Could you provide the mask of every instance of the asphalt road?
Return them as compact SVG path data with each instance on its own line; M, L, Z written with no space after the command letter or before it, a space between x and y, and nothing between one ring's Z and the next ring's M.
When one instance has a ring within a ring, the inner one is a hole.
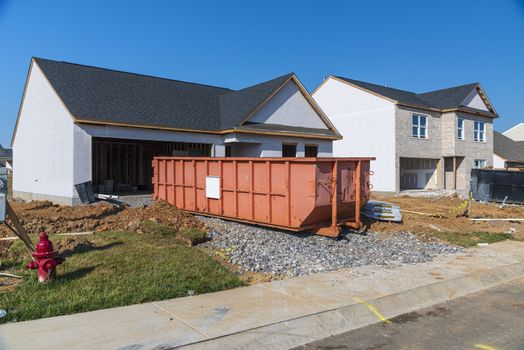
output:
M405 349L428 349L432 350L471 349L499 350L506 349L524 350L524 278L429 308L406 314L391 319L389 323L384 322L320 340L297 348L310 350L314 349L333 350L357 349L362 350Z

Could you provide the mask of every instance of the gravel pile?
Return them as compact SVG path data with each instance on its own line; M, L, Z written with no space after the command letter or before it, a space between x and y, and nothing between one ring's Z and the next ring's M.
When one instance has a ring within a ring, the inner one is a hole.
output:
M386 266L422 263L431 261L436 255L461 252L460 248L437 242L422 242L411 233L383 234L370 234L364 235L352 233L346 233L341 239L336 239L309 234L282 232L275 230L241 224L208 217L197 217L211 228L210 236L211 240L202 245L212 249L224 252L231 263L242 266L246 270L262 273L291 276L304 275L343 268L372 264Z

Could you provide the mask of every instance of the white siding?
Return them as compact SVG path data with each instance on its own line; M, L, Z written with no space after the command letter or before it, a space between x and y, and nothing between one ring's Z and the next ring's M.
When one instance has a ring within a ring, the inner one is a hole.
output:
M505 169L505 159L495 154L493 154L493 168L498 169Z
M318 157L331 157L333 154L333 144L331 140L313 139L308 139L292 137L248 134L230 134L225 137L225 142L234 146L236 143L241 144L242 150L235 155L240 156L263 157L282 157L282 143L293 143L297 145L297 157L304 157L305 145L318 145Z
M312 96L344 138L342 140L338 140L333 143L333 156L350 156L377 157L376 161L371 161L371 169L375 172L371 178L374 191L396 192L395 159L395 103L356 88L332 78L328 79Z
M478 93L476 89L475 88L470 94L464 101L464 105L469 107L478 109L486 111L490 111L489 110L482 99Z
M72 118L47 81L39 67L34 63L31 70L19 119L13 146L14 159L13 180L13 189L15 197L18 195L25 198L44 198L51 195L58 202L66 203L73 197L74 189L73 185L74 143L74 126ZM32 193L31 197L24 196Z
M295 82L289 81L265 104L248 120L251 122L269 124L275 124L291 126L297 126L313 128L329 129L308 101L300 91Z
M503 134L508 137L515 141L524 141L524 123L520 123L503 133Z

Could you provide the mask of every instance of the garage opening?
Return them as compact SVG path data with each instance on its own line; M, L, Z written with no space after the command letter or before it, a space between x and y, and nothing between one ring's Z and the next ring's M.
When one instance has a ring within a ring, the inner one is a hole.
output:
M400 190L415 189L437 189L438 187L437 173L438 163L439 159L411 158L400 158Z
M92 145L92 180L95 192L109 194L136 194L152 192L152 159L156 156L211 156L212 145L199 143L165 142L99 138L93 138Z

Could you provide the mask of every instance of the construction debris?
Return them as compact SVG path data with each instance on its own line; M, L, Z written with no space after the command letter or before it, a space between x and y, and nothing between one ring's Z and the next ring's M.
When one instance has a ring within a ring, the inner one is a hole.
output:
M400 210L400 212L402 212L419 215L427 216L437 218L444 218L446 217L445 214L441 213L436 213L430 214L432 213L426 213L414 211L408 210Z
M467 199L460 204L456 211L456 216L457 218L462 217L468 217L471 209L471 204L473 197L474 196L470 193Z
M402 217L400 207L396 205L387 202L371 200L366 203L363 211L363 215L370 219L382 221L397 222L402 222Z

